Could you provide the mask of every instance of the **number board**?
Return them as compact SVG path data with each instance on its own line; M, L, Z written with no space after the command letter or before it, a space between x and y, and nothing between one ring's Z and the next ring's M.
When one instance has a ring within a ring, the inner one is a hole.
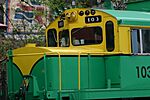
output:
M137 77L140 78L150 78L150 66L145 67L147 66L140 66L142 67L138 66L136 67L137 71Z
M58 28L64 27L64 21L62 20L60 21L58 21Z
M94 23L101 22L101 16L87 16L89 17L85 17L85 23Z

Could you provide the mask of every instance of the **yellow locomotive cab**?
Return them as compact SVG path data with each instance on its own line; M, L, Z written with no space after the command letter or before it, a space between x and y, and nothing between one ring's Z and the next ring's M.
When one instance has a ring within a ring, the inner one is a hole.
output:
M117 19L111 15L108 14L102 11L101 12L93 9L73 9L71 10L67 10L59 17L52 23L47 27L46 32L46 39L47 47L58 47L73 48L71 47L80 48L91 48L100 49L100 51L107 52L119 52L118 42L119 44L118 30ZM106 41L106 37L108 41ZM110 37L111 39L111 40L109 39Z

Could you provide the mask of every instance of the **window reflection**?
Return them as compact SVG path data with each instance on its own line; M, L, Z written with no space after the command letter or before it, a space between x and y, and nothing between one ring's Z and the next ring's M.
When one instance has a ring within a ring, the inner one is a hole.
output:
M101 27L86 27L82 28L78 28L72 29L71 33L72 35L72 44L75 46L84 45L99 44L102 42L102 31Z

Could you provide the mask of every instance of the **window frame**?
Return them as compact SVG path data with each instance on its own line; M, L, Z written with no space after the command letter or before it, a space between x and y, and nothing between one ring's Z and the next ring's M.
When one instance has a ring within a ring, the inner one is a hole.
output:
M145 48L144 44L145 46L144 42L145 44L144 40L145 42L144 37L145 39L144 34L150 34L150 28L132 28L131 31L130 35L131 33L131 52L134 54L142 54L140 55L150 54L150 50L149 52L145 52L147 51L143 48ZM133 35L134 34L136 33L133 33L133 30L137 30L136 35L136 37L139 37L137 38L134 38ZM149 33L144 33L144 31L149 31ZM137 41L137 43L134 42ZM138 42L139 40L139 44Z

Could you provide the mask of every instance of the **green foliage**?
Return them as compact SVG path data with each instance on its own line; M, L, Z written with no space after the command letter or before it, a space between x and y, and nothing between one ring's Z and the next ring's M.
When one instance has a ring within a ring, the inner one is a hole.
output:
M62 7L66 5L64 4L66 4L64 0L43 0L40 2L47 6L51 8L50 9L54 10L57 9L61 8Z
M4 58L5 58L6 54L7 54L7 50L12 49L21 48L19 47L23 47L27 44L30 43L34 43L38 46L45 46L45 39L44 35L25 35L27 36L23 35L24 36L20 35L15 35L17 34L13 35L12 35L6 38L6 37L0 35L0 60Z
M27 40L27 43L36 43L37 46L45 46L45 36L43 35L31 35L33 34L27 36L29 37L25 40Z
M2 36L0 36L0 60L4 58L5 58L7 51L8 50L15 47L14 43L12 42L15 42L10 39L7 39Z

